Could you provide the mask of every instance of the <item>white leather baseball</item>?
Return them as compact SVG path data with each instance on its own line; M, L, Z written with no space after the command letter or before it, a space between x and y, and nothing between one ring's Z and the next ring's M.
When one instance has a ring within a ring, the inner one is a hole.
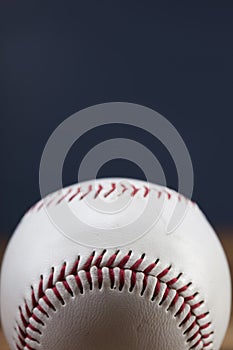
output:
M53 194L36 204L24 217L18 226L7 248L2 266L1 283L1 314L4 331L11 349L18 350L190 350L218 350L223 340L229 320L231 304L231 287L229 269L223 250L216 235L197 205L170 189L136 180L118 179L101 179L75 185ZM173 231L168 232L167 228L175 207L187 210ZM108 207L113 209L106 213Z

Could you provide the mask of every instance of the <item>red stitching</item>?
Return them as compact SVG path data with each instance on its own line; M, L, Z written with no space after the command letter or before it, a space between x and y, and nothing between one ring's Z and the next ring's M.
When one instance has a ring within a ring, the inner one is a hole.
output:
M98 284L101 289L103 281L102 268L109 268L109 277L112 289L116 289L115 284L115 279L114 268L119 268L119 290L123 289L125 285L125 271L129 269L132 273L131 278L131 285L129 291L132 292L135 286L138 272L144 273L143 285L141 295L143 295L148 283L148 277L152 276L158 279L151 300L154 301L161 291L161 285L167 285L158 305L162 306L172 291L176 292L174 297L166 307L168 312L177 303L183 292L187 292L192 283L187 284L183 287L176 290L174 286L182 276L182 272L181 274L167 282L162 279L172 270L172 265L164 269L158 275L150 273L159 264L159 259L154 263L147 266L143 271L139 269L145 258L145 253L140 257L129 267L126 266L129 262L132 256L132 251L129 251L120 261L116 263L118 257L120 252L119 250L112 254L104 266L100 266L107 251L105 250L97 256L95 251L88 257L83 267L79 269L80 259L79 255L73 266L70 273L66 275L66 262L62 266L56 281L54 281L54 268L52 268L46 285L41 275L38 286L38 292L37 294L31 286L31 303L24 302L24 313L21 306L19 308L19 313L21 324L17 324L16 330L18 335L18 340L15 345L18 350L28 349L36 350L28 344L27 340L39 342L28 334L27 328L41 335L41 331L30 323L30 318L39 325L44 326L44 322L35 314L35 310L37 310L49 318L49 314L39 303L42 299L51 310L56 311L54 306L45 294L46 290L52 290L58 301L63 305L65 303L63 298L56 286L56 283L61 282L69 294L74 297L73 292L66 277L71 276L75 277L76 282L80 292L83 293L83 284L77 272L84 271L91 290L94 287L90 270L93 266L97 268ZM213 343L209 338L213 333L213 331L206 333L206 329L212 325L210 322L200 324L199 322L209 315L209 312L203 313L197 316L194 311L202 305L204 301L198 302L192 305L193 300L198 296L198 292L191 295L184 297L184 301L174 316L176 317L182 313L188 304L190 311L180 323L178 327L184 327L190 321L191 317L195 318L185 331L183 335L188 334L197 328L194 334L191 334L186 343L191 343L195 341L194 345L190 346L189 350L196 349L202 341L202 350ZM46 286L44 291L42 285Z
M59 204L72 192L72 188L69 188L66 194L65 194L58 200L56 204Z
M88 194L92 192L92 185L89 185L88 188L87 192L83 194L80 198L80 200L83 200Z
M116 183L112 183L111 186L112 188L104 195L105 199L107 197L116 190Z
M157 198L160 199L162 194L166 195L166 199L169 200L175 195L180 203L183 199L183 201L187 201L191 203L195 206L195 203L194 203L178 193L174 192L170 192L165 188L160 190L155 187L151 187L146 186L138 187L133 184L129 184L129 188L123 183L114 183L113 181L107 189L101 184L98 185L98 189L95 190L94 186L90 184L87 189L80 186L78 186L73 194L74 188L70 186L64 195L61 190L56 193L49 195L46 199L42 199L39 203L35 204L28 212L39 211L44 207L48 207L52 204L57 205L61 204L62 202L66 200L70 202L74 200L79 196L78 200L83 200L87 196L93 193L93 198L96 199L98 198L101 192L106 191L103 195L104 198L106 198L118 190L118 186L122 188L121 193L118 193L122 195L126 192L130 192L130 196L135 197L138 193L143 191L143 197L145 198L154 191L157 195Z
M136 186L132 184L131 186L133 190L132 194L130 195L135 196L137 194L140 189L141 188L137 188Z
M144 197L147 197L150 192L150 189L146 186L144 186L145 192L144 193Z
M100 193L103 189L103 186L100 184L96 193L95 194L94 198L96 199Z
M55 201L55 197L54 197L52 198L51 198L49 202L45 204L43 199L42 198L43 204L47 207L48 207ZM56 193L57 195L58 197L62 191L60 190ZM49 199L51 195L49 195L48 197Z
M81 191L81 189L79 186L78 189L77 189L75 194L74 194L69 198L69 202L73 200Z
M123 194L126 190L127 192L127 187L123 184L121 182L121 187L123 188L122 193Z

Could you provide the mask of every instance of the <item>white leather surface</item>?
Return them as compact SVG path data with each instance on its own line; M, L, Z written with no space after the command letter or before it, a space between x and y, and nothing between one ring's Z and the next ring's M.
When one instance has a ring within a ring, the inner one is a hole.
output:
M27 342L33 349L60 350L106 350L124 349L131 350L184 350L189 349L197 342L187 341L199 329L194 327L191 334L183 334L186 328L178 327L188 310L184 310L183 316L174 317L184 297L195 295L197 303L204 301L194 314L209 313L205 320L199 322L199 328L208 321L212 325L201 333L215 332L210 337L212 343L204 348L208 350L219 350L229 321L231 297L230 274L223 250L213 230L197 206L190 203L183 219L172 233L167 233L167 226L174 208L177 204L180 208L187 202L173 191L154 185L150 185L150 193L144 197L146 183L136 180L112 179L96 181L96 187L100 184L104 187L98 197L94 199L95 189L88 192L91 182L83 183L81 191L72 201L68 201L72 194L76 193L78 184L46 199L44 206L40 203L27 213L17 228L8 246L3 263L1 278L1 316L4 330L11 349L17 349L16 344L20 344L18 337L17 324L23 327L18 307L22 307L26 319L24 300L32 310L31 296L32 288L37 292L41 274L43 278L43 291L56 308L55 312L45 305L42 300L38 301L48 313L49 318L34 310L38 317L44 317L44 326L34 325L40 328L41 334L36 334L27 329L26 331L34 340L27 338ZM66 262L65 277L75 296L70 295L59 281L56 286L65 301L64 306L47 287L49 276L54 267L54 283L58 280L63 263ZM181 274L178 284L171 289L177 290L191 282L187 295L180 293L176 305L167 311L174 295L171 291L162 306L158 305L164 294L167 282ZM152 303L151 298L159 273L170 266L170 272L163 277L160 295ZM78 271L84 286L84 293L81 294L73 277L69 273L80 255ZM108 270L105 266L108 259L119 249L113 268L115 286L111 289ZM83 270L85 262L95 252L92 271L92 291ZM119 290L119 274L118 263L131 251L130 258L124 266L125 272L123 289ZM101 264L103 275L103 284L99 290L97 273L94 264L95 258L101 255L105 251ZM143 271L158 258L159 261L148 277L147 288L141 297L141 291L143 287ZM143 260L137 271L136 285L130 293L132 274L131 267L143 254ZM103 196L112 189L112 183L116 183L116 188L107 197ZM132 197L132 184L140 190ZM194 349L203 349L203 340ZM80 199L83 193L87 193L86 200ZM128 188L123 193L121 183ZM107 205L113 211L105 213ZM29 349L25 346L18 345L22 349ZM70 209L78 218L70 214ZM192 301L185 306L192 305ZM65 198L58 203L61 197ZM52 203L46 208L52 199Z

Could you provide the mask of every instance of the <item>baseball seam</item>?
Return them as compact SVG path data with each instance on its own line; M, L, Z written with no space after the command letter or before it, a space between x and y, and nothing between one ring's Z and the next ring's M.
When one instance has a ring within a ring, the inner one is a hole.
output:
M37 350L36 344L40 346L40 341L46 321L56 309L50 297L52 292L59 305L64 305L68 295L70 297L78 297L79 294L83 294L87 288L90 290L103 288L106 281L108 281L110 289L121 291L125 288L130 292L134 292L141 277L141 283L140 292L141 296L147 297L151 302L155 302L166 311L176 318L189 350L213 350L213 329L209 311L205 307L205 302L201 298L198 292L192 290L192 282L186 283L181 283L182 273L175 275L172 266L164 267L155 273L155 270L161 263L159 259L143 267L146 256L143 254L135 259L131 262L133 254L131 250L121 258L119 250L115 252L106 258L109 252L106 250L99 254L95 251L91 254L83 264L81 264L81 258L79 255L69 272L65 262L60 269L58 275L55 279L55 271L53 267L47 280L41 275L37 288L31 287L31 301L24 301L23 306L19 306L19 320L16 325L15 329L16 333L15 345L17 350ZM77 291L75 291L69 280L72 276L76 285ZM148 285L153 280L153 289Z
M99 184L97 189L91 184L86 188L79 186L77 188L69 187L65 189L65 193L61 190L48 196L37 203L29 210L30 212L35 211L40 211L43 207L47 208L53 205L57 205L61 204L65 200L69 203L75 200L82 200L86 197L92 194L94 199L97 199L101 194L105 198L109 197L115 193L120 196L127 192L132 198L141 193L145 199L148 195L154 193L159 200L164 194L167 200L171 200L175 195L178 201L178 202L185 201L191 203L195 206L195 203L178 193L174 192L170 192L164 188L158 189L154 187L145 186L137 187L131 183L127 184L128 188L124 183L117 183L113 182L110 184L110 188L106 188L101 184ZM118 192L116 191L121 190Z

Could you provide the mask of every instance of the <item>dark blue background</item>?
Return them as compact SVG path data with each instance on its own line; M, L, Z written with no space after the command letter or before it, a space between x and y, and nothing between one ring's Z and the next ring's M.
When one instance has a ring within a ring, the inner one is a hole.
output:
M41 154L48 137L61 122L76 111L94 104L112 101L126 101L145 105L156 110L170 120L180 133L187 145L193 161L195 176L194 200L198 201L213 223L226 226L233 224L232 207L233 194L232 185L233 170L232 159L232 146L233 38L233 5L232 1L174 2L110 1L93 2L71 1L64 2L20 1L2 1L0 15L0 41L1 45L0 64L1 126L1 232L10 232L26 209L39 198L38 171ZM171 158L163 146L145 132L128 128L105 127L96 129L84 136L70 151L64 169L64 184L75 182L78 163L89 149L97 143L110 137L133 137L152 150L163 165L169 187L177 187L176 172ZM117 160L105 165L99 172L99 176L117 175L143 177L142 172L129 162Z

